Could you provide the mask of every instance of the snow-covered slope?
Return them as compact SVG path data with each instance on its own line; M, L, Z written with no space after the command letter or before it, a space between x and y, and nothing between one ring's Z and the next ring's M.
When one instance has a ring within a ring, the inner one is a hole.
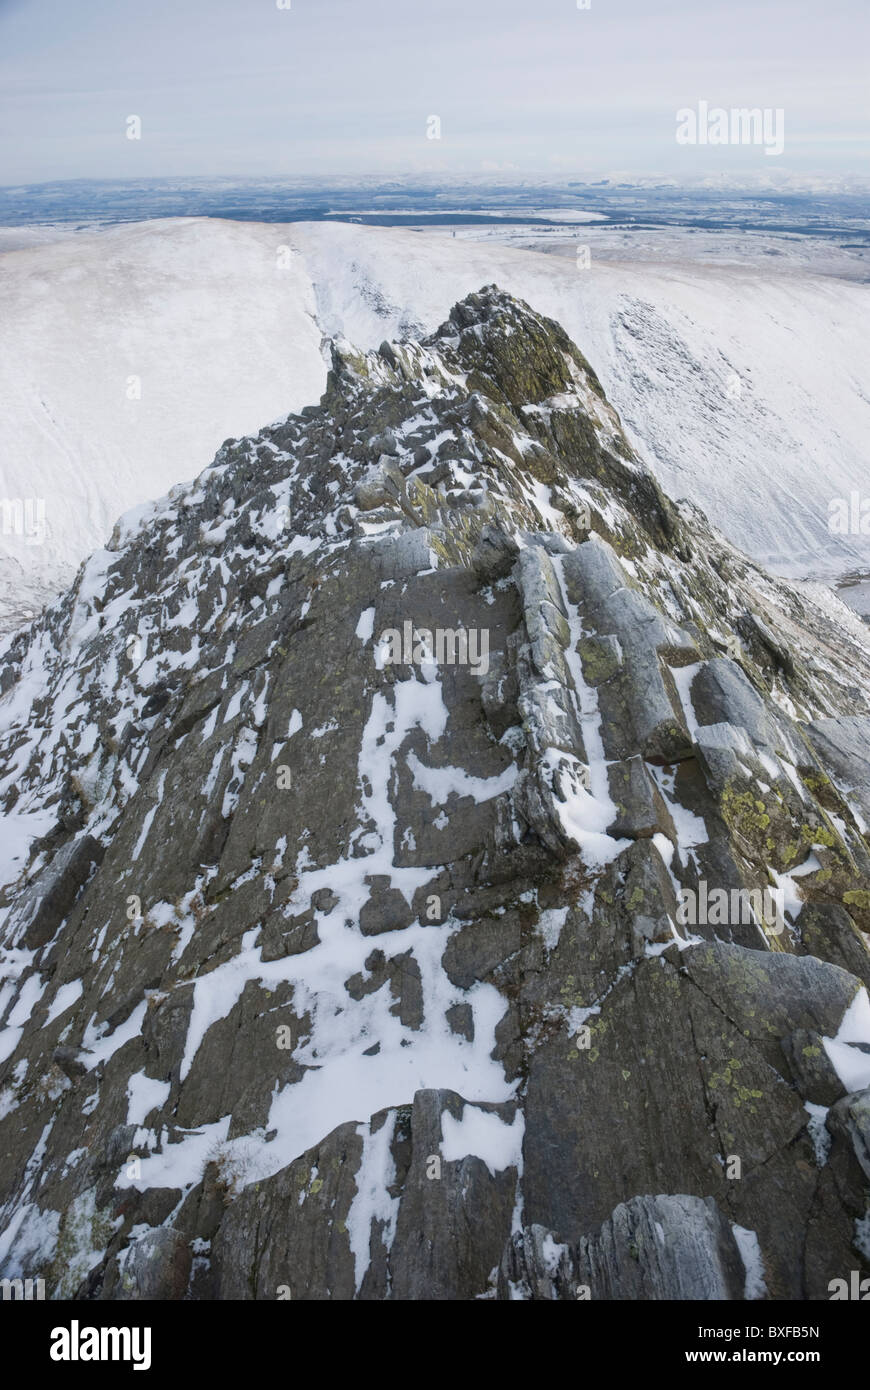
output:
M279 269L274 247L282 241L278 229L193 221L165 221L126 226L0 256L0 498L44 501L46 538L34 544L7 524L0 536L0 619L13 620L20 610L65 586L81 560L107 540L118 514L194 474L225 438L243 433L318 398L326 378L310 283L299 261Z
M44 500L47 537L36 545L5 516L0 538L0 625L7 627L69 579L75 566L108 536L117 514L191 476L227 436L241 436L318 398L326 380L320 335L341 332L364 347L412 329L433 329L459 297L493 280L558 319L589 356L633 439L671 494L692 496L735 543L784 573L832 575L870 563L870 537L831 537L827 529L829 499L869 488L864 444L870 433L870 395L863 345L870 290L855 283L754 270L598 263L583 271L566 259L433 233L327 224L253 224L185 218L126 226L0 256L0 498Z

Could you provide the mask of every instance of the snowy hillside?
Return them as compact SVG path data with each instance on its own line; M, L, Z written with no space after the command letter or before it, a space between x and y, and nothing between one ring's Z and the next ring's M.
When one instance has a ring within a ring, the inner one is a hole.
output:
M37 512L4 519L0 543L0 626L8 627L68 581L78 562L107 539L118 513L190 477L227 436L241 436L318 399L326 380L320 336L340 332L367 348L393 335L437 326L455 299L493 280L562 322L593 363L632 440L672 495L694 498L733 541L784 574L832 576L870 563L870 537L828 535L828 502L868 485L864 442L870 434L870 393L862 348L868 305L868 287L830 279L733 269L597 263L582 271L571 260L442 234L327 224L252 224L186 219L122 226L0 256L0 497L45 502L45 540L24 534Z
M106 542L119 513L192 475L223 441L317 399L326 380L310 285L300 263L276 269L276 229L180 221L133 225L1 256L0 264L0 497L44 500L47 537L40 545L21 535L0 534L0 623L13 605L65 587L83 557Z

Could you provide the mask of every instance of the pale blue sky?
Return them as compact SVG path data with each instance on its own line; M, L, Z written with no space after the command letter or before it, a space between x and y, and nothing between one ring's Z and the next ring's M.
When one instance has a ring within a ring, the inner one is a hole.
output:
M575 0L292 0L290 10L279 10L275 0L0 0L0 184L78 177L434 173L626 173L773 172L870 173L870 5L867 0L591 0L590 10L578 10ZM675 111L701 100L720 106L784 108L786 152L772 159L759 148L679 147L674 140ZM125 138L127 116L142 118L142 140ZM441 116L442 139L426 139L426 119Z

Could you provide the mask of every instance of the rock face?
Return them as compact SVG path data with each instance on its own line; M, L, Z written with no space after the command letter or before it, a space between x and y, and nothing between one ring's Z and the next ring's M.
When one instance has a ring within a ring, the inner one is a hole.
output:
M7 643L0 659L0 796L15 849L0 904L0 1277L44 1277L53 1297L202 1299L828 1298L828 1283L868 1264L870 869L867 816L870 655L853 634L725 544L694 508L670 502L632 452L591 368L559 327L491 286L459 304L435 335L362 355L338 341L323 402L250 438L228 442L197 480L122 521L61 602Z

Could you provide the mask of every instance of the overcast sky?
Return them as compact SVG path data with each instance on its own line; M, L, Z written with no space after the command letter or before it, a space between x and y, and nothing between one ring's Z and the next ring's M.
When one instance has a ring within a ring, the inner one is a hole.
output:
M291 0L291 9L279 9L276 0L0 0L0 184L78 177L432 173L696 173L706 171L870 173L870 2L859 0L595 0L583 11L574 0ZM785 152L770 158L759 147L681 147L675 140L675 112L703 99L712 106L784 108ZM141 117L142 139L126 138L128 116ZM427 139L427 119L440 117L441 139Z

